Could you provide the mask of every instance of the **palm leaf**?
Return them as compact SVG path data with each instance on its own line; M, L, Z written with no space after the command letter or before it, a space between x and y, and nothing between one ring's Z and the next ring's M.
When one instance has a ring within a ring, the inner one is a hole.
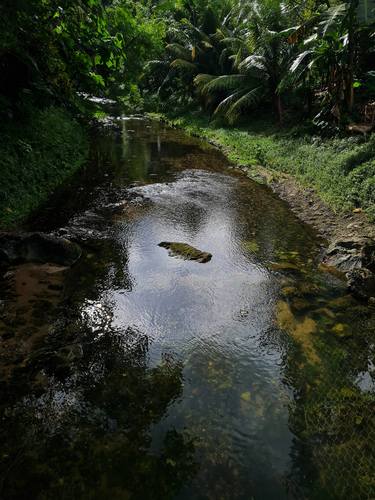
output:
M216 91L223 91L235 89L244 84L246 80L246 75L234 74L232 75L224 75L216 77L207 83L202 89L202 94L209 94Z
M206 85L214 79L216 78L216 76L207 74L199 74L195 77L194 82L195 86L196 85L199 90L202 90L204 87Z
M248 91L245 89L241 89L231 94L222 101L220 103L217 107L214 112L214 115L222 114L226 114L230 107L240 98Z
M306 50L298 55L296 59L295 59L290 67L290 71L293 73L297 72L297 71L301 66L301 65L305 60L308 56L312 55L312 51L310 50Z
M166 49L170 52L177 58L189 60L191 60L191 50L190 50L182 45L177 43L171 43L166 46Z
M173 61L172 62L170 66L173 68L180 69L184 69L191 72L196 72L198 71L196 66L194 63L187 61L183 59L177 59Z
M265 73L267 70L266 62L264 56L254 54L247 57L243 60L239 66L239 70L244 70L248 72L252 72Z
M265 91L263 86L259 86L252 89L244 95L237 100L230 108L227 113L228 118L232 123L238 119L243 111L252 107L259 102L264 95Z
M325 36L327 32L346 16L348 8L348 6L345 2L338 5L330 8L322 15L323 19L320 24L322 31L322 35Z

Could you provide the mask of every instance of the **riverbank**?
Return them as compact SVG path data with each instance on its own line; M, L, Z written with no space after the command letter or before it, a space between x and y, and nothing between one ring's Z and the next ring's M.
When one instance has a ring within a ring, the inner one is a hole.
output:
M2 124L0 131L2 139L0 147L0 227L7 228L21 222L51 196L54 190L65 181L84 164L88 157L89 143L86 130L71 115L68 111L54 107L41 110L33 110L28 116L21 121L14 121Z
M324 203L337 213L343 212L357 208L366 212L370 220L375 221L375 137L371 136L367 139L357 136L341 138L322 138L307 132L302 125L298 127L281 128L268 120L259 119L240 127L214 126L206 115L188 114L178 117L157 114L152 116L162 119L172 126L181 127L189 133L206 139L223 150L230 160L237 166L244 168L256 180L271 184L289 176L293 177L304 187L311 187Z
M173 126L182 128L190 134L207 140L216 147L220 148L234 165L256 181L269 185L274 192L287 202L293 211L300 219L314 227L327 241L335 257L326 258L329 267L334 266L344 273L358 267L375 268L375 255L364 261L362 255L365 246L372 249L375 235L375 139L372 135L367 141L361 137L335 138L326 139L298 132L298 129L282 129L269 122L259 120L250 125L236 128L211 125L207 117L200 115L185 115L181 117L173 117L153 114L152 116Z

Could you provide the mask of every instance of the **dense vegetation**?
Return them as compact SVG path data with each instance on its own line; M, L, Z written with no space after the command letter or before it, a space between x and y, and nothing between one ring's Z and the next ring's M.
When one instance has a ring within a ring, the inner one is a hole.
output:
M36 130L30 124L39 110L52 117L63 107L66 120L78 119L82 126L93 113L85 98L88 94L114 98L126 108L172 113L174 118L193 113L193 122L199 115L209 117L211 130L219 125L222 135L227 131L225 142L234 142L233 127L241 127L241 142L253 144L258 153L250 151L242 163L261 162L269 168L288 172L315 186L321 195L337 208L360 206L374 213L374 158L366 141L374 122L375 108L372 102L375 96L375 2L371 0L313 0L280 2L276 0L76 0L4 0L0 6L0 114L3 137L7 133L7 150L3 153L2 170L14 170L14 165L19 164L17 171L22 184L26 164L12 145L25 140L38 156L39 136L23 138L23 129ZM35 178L47 178L47 185L33 185L33 191L48 193L52 185L48 163L41 158ZM15 199L4 184L0 196L1 219L11 209ZM349 130L360 133L356 148L357 156L351 154L352 142L331 137L346 136ZM298 147L290 146L289 160L284 161L287 142L293 143L296 123L304 123L298 129ZM337 179L337 193L333 193L329 184L333 174ZM255 128L253 119L261 113L263 121ZM329 137L328 142L312 140L313 136ZM310 165L303 165L300 160L308 154ZM341 159L334 158L338 148L342 152ZM269 134L270 123L274 124L274 133ZM266 140L258 144L257 140L264 135ZM309 146L312 142L319 145L314 149ZM86 153L81 149L82 162ZM355 184L346 182L348 176Z
M0 149L0 171L2 179L0 187L0 219L3 223L14 221L27 214L49 195L55 187L81 166L88 155L86 121L95 111L85 98L87 94L114 96L128 106L139 101L138 82L146 60L161 49L164 32L164 23L150 13L150 7L140 2L123 1L103 2L99 0L61 0L4 0L0 5L0 127L1 140Z
M375 165L372 140L367 141L374 125L375 107L373 101L375 94L375 2L352 0L348 2L330 1L286 1L262 0L200 4L182 19L176 19L167 33L167 42L163 57L148 64L150 76L155 75L158 111L167 113L169 121L212 139L225 148L233 160L247 166L260 164L272 170L291 174L312 187L334 208L340 210L356 207L365 208L372 219L375 215Z
M231 123L248 116L257 108L272 106L278 121L287 120L290 114L297 116L302 113L322 129L328 127L332 130L356 117L361 103L366 103L374 96L375 86L373 60L375 45L372 9L375 5L368 1L353 0L342 3L335 1L288 1L263 0L259 1L219 2L203 2L186 17L173 23L167 33L167 43L163 58L148 64L159 81L165 75L158 88L158 95L162 98L166 96L173 100L199 101L202 106L215 116L222 115Z

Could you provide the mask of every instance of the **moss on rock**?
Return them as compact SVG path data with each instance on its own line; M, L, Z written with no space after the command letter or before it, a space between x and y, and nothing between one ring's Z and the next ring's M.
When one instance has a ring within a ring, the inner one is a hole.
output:
M206 263L210 261L212 257L212 253L204 252L189 245L189 244L177 242L161 242L159 245L160 247L165 248L169 251L169 255L187 260L195 261L201 263Z

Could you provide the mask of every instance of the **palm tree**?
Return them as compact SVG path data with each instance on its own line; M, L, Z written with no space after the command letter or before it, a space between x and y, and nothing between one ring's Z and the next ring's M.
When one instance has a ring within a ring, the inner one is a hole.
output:
M357 67L360 53L369 49L369 43L360 45L360 35L368 34L369 26L360 23L357 17L359 0L352 0L345 3L341 3L329 8L315 16L308 29L303 25L298 27L296 31L308 32L308 37L303 41L300 52L292 63L287 77L281 84L281 88L294 87L308 80L311 85L315 84L326 90L326 102L340 115L340 107L344 102L347 111L351 112L353 108L354 98L355 67Z
M224 113L230 122L234 122L246 110L251 108L261 100L267 97L271 98L280 123L282 121L283 113L282 99L279 90L279 86L284 77L291 60L295 47L288 42L288 38L295 28L287 28L290 23L290 13L280 2L270 0L260 3L255 2L249 5L248 18L245 22L247 28L238 52L232 55L233 67L233 73L219 76L208 74L199 74L194 81L203 95L219 95L225 92L225 97L221 99L214 113Z
M227 31L226 24L229 18L230 4L224 4L219 11L215 12L208 6L200 12L199 17L194 7L189 5L190 19L184 18L177 22L173 19L167 36L168 42L163 59L148 62L148 70L159 75L163 75L162 80L158 88L158 95L172 86L186 95L193 96L195 92L194 79L197 74L204 72L218 73L229 69L227 62L222 53L221 39Z

